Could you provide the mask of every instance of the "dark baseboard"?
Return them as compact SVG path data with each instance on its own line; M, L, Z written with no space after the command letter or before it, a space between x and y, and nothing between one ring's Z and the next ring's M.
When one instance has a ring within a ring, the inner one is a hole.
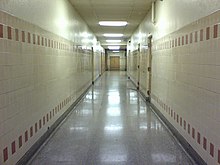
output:
M93 85L90 85L79 97L62 115L56 120L54 124L52 124L50 128L35 142L32 146L24 155L16 164L17 165L26 165L35 154L46 141L52 134L60 125L65 118L71 113L73 109L82 99L91 87Z
M139 91L142 97L146 102L150 102L150 98L146 96L145 95L141 90Z
M167 119L160 111L156 106L151 103L149 97L146 97L143 92L139 92L143 99L145 100L147 105L151 107L151 109L160 119L167 127L171 133L175 138L181 145L183 148L195 162L199 165L207 165L207 164L200 156L192 147L187 141Z
M152 111L154 111L158 116L164 123L166 125L173 135L178 141L185 150L193 159L198 165L207 165L207 164L193 148L187 141L176 129L165 117L159 110L158 108L151 103L148 102L147 104L151 107Z

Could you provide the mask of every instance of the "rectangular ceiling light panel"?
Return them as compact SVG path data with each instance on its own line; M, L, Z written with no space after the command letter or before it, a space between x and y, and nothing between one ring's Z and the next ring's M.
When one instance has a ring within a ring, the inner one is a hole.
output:
M100 21L99 24L101 26L126 26L128 23L125 21Z
M122 41L120 40L106 40L106 42L111 43L120 43Z
M106 37L122 37L123 35L124 34L116 33L104 33L106 34L102 34Z
M120 48L120 46L108 46L108 49L113 50L119 50Z

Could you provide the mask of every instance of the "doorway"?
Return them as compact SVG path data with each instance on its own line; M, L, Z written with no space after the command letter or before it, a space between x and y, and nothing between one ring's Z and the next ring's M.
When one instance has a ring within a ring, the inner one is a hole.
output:
M118 56L111 56L110 59L110 70L120 70L120 57Z

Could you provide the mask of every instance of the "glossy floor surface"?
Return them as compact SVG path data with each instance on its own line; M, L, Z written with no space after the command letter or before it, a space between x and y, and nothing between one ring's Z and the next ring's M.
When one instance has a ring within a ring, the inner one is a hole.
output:
M95 84L89 91L82 101L78 105L67 119L58 129L51 139L46 143L30 163L32 165L123 165L186 165L195 164L191 160L174 139L160 121L142 99L137 92L132 84L127 78L125 72L106 72Z

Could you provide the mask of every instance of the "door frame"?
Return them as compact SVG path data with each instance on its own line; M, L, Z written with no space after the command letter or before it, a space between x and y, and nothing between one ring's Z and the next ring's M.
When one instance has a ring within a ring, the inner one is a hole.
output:
M149 83L148 88L149 88L147 92L147 93L149 96L149 100L151 103L151 98L152 84L152 37L154 36L150 35L149 35L147 39L148 43L148 47L149 61L148 74L149 72L149 80L148 85Z
M116 70L119 71L120 69L120 56L110 56L110 70ZM112 58L117 58L118 60L118 68L114 69L115 68L112 69L111 64L112 60L111 62Z

